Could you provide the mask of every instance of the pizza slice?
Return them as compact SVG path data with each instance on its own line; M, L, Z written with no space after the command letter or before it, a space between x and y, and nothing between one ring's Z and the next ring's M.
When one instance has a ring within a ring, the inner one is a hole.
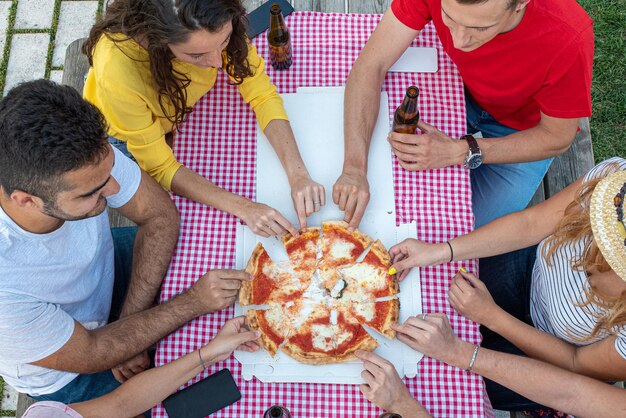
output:
M354 263L372 242L371 238L365 234L357 230L349 231L347 223L340 221L323 222L322 229L321 248L322 258L319 267L320 272L324 285L328 289L332 289L339 278L338 269L348 265Z
M340 272L341 278L346 282L346 290L351 298L352 296L355 302L362 301L370 301L377 298L396 295L399 290L399 283L396 276L392 276L388 272L391 262L389 255L381 242L378 239L371 247L363 261L341 269Z
M324 300L305 307L302 313L303 320L289 337L287 342L280 348L286 353L293 358L303 363L317 365L335 363L332 357L335 347L336 349L335 331L331 322L331 311L328 305Z
M259 340L260 345L274 358L280 346L291 334L296 324L300 311L300 306L299 302L289 302L283 305L281 304L271 304L268 310L261 310L251 309L246 312L246 319L248 326L251 330L257 330L261 333Z
M281 238L288 256L291 262L294 267L294 271L303 277L309 277L314 273L317 268L318 262L318 255L319 249L318 240L320 233L319 227L311 227L300 233L299 237L294 237L290 234L286 234Z
M398 299L391 299L383 301L372 301L356 303L341 300L337 302L338 309L345 312L348 320L354 323L366 325L370 327L390 339L395 338L395 331L390 327L393 323L398 321L400 304Z
M342 311L338 311L336 323L331 326L335 336L335 347L332 354L333 362L344 362L358 359L354 353L358 350L374 351L378 346L376 340L369 335L358 321L355 321Z
M253 281L243 281L239 294L239 303L243 306L265 304L271 302L285 303L296 299L300 297L309 284L310 279L296 275L290 262L273 262L262 244L258 243L252 253L245 271L252 275Z

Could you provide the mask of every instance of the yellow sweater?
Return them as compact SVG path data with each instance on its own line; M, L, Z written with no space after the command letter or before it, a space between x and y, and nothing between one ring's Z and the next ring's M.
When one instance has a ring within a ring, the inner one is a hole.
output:
M141 168L146 171L164 187L169 190L175 173L182 165L175 159L171 148L166 144L165 135L173 130L172 123L163 115L150 72L147 51L132 40L116 44L107 37L102 35L96 46L93 58L93 66L88 72L83 93L84 97L99 108L104 115L109 125L109 135L127 142L128 150L136 159ZM282 100L264 70L264 60L258 55L254 46L249 46L248 60L255 75L245 79L238 87L243 99L253 108L260 126L263 130L272 119L287 119ZM174 59L172 64L176 70L185 73L192 80L187 89L187 106L192 106L213 87L217 77L218 69L212 68L205 69ZM170 105L167 112L172 114Z

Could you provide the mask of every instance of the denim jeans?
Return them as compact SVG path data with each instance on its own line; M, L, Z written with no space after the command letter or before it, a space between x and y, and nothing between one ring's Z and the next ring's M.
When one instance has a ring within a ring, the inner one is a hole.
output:
M496 304L513 316L529 325L533 326L530 314L530 293L533 268L535 264L537 245L497 256L480 259L480 277L487 287ZM485 379L486 389L492 404L496 409L505 410L522 410L538 408L542 406L516 393L511 390L488 379ZM525 354L506 339L481 325L481 332L483 336L482 346L491 350L525 356Z
M506 214L524 209L529 203L541 182L553 159L549 158L545 160L524 163L504 164L484 164L471 171L472 201L476 228ZM483 138L497 138L509 135L518 131L501 124L497 121L487 112L483 110L470 98L469 93L466 92L467 131L471 134L481 131Z
M128 151L127 144L126 142L111 136L108 136L108 141L111 145L115 147L125 155L133 161L136 162L136 160L132 154Z
M137 227L121 227L111 229L114 244L115 260L115 278L111 308L110 321L118 319L130 280L132 263L132 256ZM33 396L34 399L41 401L45 400L62 402L66 404L81 402L102 396L116 389L120 384L115 378L110 370L91 374L81 374L61 389L54 393L38 396Z

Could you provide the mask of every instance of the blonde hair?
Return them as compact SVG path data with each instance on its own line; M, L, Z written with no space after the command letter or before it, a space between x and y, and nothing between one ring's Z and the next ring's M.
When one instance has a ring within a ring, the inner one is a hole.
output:
M585 182L578 191L575 198L567 207L562 218L556 228L554 234L547 238L543 247L543 256L548 265L552 265L551 261L557 249L567 243L581 240L584 244L583 255L575 259L570 259L572 270L587 272L592 269L597 269L600 273L612 270L599 249L593 235L590 219L590 202L591 196L596 186L603 178L619 169L618 164L609 164L598 177ZM603 314L592 312L597 321L589 336L582 338L571 337L583 342L592 339L602 330L606 330L610 334L615 334L617 327L626 323L626 291L618 296L610 296L603 294L591 286L585 286L584 293L585 299L577 305L583 308L593 304L605 310Z

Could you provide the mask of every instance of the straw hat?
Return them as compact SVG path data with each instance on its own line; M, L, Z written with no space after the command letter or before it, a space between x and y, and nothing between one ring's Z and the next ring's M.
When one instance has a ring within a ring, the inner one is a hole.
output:
M591 224L594 238L602 254L610 266L622 279L626 280L626 233L624 212L626 188L626 171L621 170L607 176L596 185L591 198L590 212Z

